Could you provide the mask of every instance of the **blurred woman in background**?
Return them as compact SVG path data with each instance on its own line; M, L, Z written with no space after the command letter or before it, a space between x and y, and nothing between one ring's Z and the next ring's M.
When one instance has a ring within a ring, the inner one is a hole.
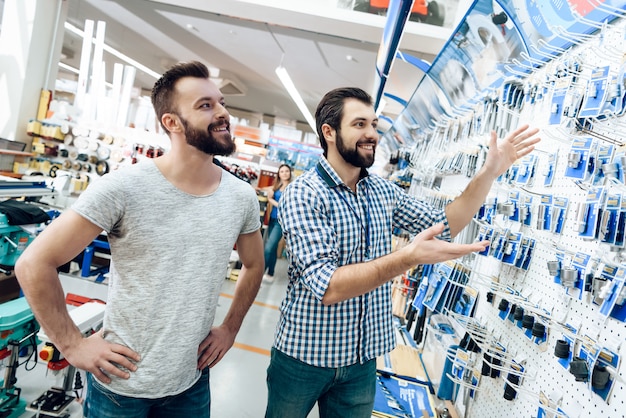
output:
M267 270L263 277L263 281L271 284L274 280L274 275L277 258L277 251L279 243L282 237L282 230L278 220L278 203L285 189L292 182L292 167L286 164L281 164L278 170L278 177L273 186L266 189L268 194L268 201L271 205L271 211L266 235L265 250L265 266Z

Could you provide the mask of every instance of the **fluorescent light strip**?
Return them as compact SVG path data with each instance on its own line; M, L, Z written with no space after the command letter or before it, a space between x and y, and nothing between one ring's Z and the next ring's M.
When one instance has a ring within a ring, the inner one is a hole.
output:
M67 71L77 74L81 73L80 72L78 69L69 65L59 62L58 65L59 67L64 69ZM111 88L113 87L113 84L105 81L105 86Z
M296 88L285 68L281 66L278 66L275 71L283 85L299 109L314 132L316 132L316 125L313 117ZM148 74L156 79L160 79L161 75L120 52L106 44L104 44L103 49L127 63ZM68 22L65 22L64 27L71 32L81 37L84 37L84 32ZM92 42L95 43L95 39L92 38Z
M77 74L81 73L80 72L78 69L69 65L59 62L58 65L59 67L64 69L70 72ZM105 81L105 86L111 88L113 87L113 84Z
M58 63L59 67L76 74L79 74L80 72L78 69L68 65L61 62Z
M284 67L278 66L275 71L280 80L287 91L299 109L314 132L317 132L315 122L313 117L292 81L289 75Z
M120 52L106 44L104 44L103 49L123 61L133 66L158 80L162 75L152 70ZM71 24L65 21L65 28L71 32L77 35L83 37L85 33L79 29ZM92 43L95 43L95 39L92 38Z
M383 98L381 98L379 102L378 108L376 109L375 114L380 116L386 106L387 104L386 100Z

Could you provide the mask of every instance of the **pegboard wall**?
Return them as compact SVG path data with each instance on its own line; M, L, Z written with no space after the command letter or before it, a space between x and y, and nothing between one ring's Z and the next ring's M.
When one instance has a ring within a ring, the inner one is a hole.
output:
M533 66L533 71L516 74L464 115L444 121L411 153L412 182L408 192L442 206L458 195L484 161L487 136L492 128L501 136L523 123L540 128L541 141L530 156L516 163L493 187L477 218L456 239L463 242L490 238L490 250L457 262L472 272L465 283L448 276L453 290L470 289L478 293L472 315L456 312L450 305L434 310L446 316L460 337L465 336L460 349L448 351L447 358L453 365L451 380L459 387L455 404L466 417L626 417L626 375L624 362L626 333L624 314L626 255L622 217L626 218L626 146L625 89L626 24L623 17L603 26L597 34L577 37L575 46L565 51L552 50L551 61ZM523 327L523 317L514 315L519 308L546 328L542 337ZM569 343L569 357L563 360L554 354L558 340ZM587 367L588 375L571 373L578 366ZM467 347L467 336L481 349L473 351ZM519 106L506 98L519 93ZM424 161L435 161L433 166L425 167ZM514 261L503 262L512 252ZM609 378L603 390L601 380ZM516 262L527 257L526 265Z

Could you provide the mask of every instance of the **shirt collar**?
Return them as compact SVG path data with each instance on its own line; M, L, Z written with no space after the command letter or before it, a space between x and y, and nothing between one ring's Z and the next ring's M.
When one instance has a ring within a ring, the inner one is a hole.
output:
M329 187L336 187L340 185L346 185L324 156L320 156L320 158L316 166L316 170L320 176ZM361 167L361 171L359 177L359 181L369 176L367 169Z

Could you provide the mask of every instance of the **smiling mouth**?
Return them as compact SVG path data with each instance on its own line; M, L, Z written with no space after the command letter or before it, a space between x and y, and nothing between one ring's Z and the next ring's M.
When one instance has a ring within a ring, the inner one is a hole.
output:
M367 151L372 151L372 153L375 149L375 144L368 143L366 144L359 144L358 147Z
M229 121L221 120L209 125L208 127L210 132L213 133L229 133L230 131L230 125Z
M219 126L212 129L211 132L219 133L220 132L229 132L229 129L227 125L221 125L223 126Z

